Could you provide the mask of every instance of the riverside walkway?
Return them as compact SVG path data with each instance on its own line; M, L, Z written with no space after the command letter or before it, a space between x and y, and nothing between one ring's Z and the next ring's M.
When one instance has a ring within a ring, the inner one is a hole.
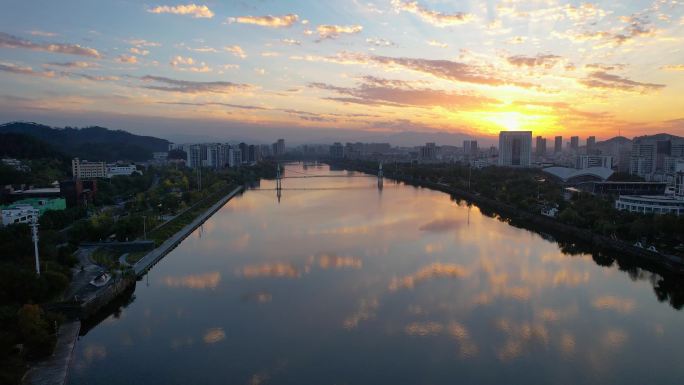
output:
M205 221L237 194L242 191L243 187L239 186L222 198L194 220L161 244L161 245L150 252L133 265L133 270L138 277L142 276L155 264Z
M30 369L24 377L23 383L33 385L62 385L66 383L69 368L73 350L79 334L81 322L77 320L62 324L58 332L57 341L55 350L51 356Z

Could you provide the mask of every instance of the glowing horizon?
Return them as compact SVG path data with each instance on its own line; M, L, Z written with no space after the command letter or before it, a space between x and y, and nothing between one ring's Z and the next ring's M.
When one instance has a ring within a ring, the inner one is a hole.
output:
M663 132L684 135L684 2L676 0L620 2L498 1L389 0L362 2L354 0L340 5L309 1L249 4L212 1L198 3L170 1L148 3L112 1L92 3L43 1L6 5L0 18L0 121L35 118L38 122L69 121L74 125L97 121L97 116L110 116L122 122L118 129L142 120L181 119L198 122L193 129L206 134L202 122L237 127L246 133L265 128L291 127L310 132L400 132L404 131L455 132L474 137L494 137L500 130L529 130L536 136L596 136L600 141L619 134L629 137Z

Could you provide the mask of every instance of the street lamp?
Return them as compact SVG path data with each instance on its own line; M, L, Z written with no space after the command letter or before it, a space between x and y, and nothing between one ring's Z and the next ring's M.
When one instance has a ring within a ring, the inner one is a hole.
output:
M34 244L34 251L36 271L37 275L40 276L40 267L39 256L38 243L39 239L38 232L38 217L34 216L31 221L30 225L32 232L32 240ZM38 215L35 212L34 215Z
M142 216L143 220L144 239L145 241L146 239L146 216Z

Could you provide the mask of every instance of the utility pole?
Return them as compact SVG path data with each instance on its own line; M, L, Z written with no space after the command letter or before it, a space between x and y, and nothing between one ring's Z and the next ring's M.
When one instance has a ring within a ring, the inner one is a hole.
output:
M32 238L34 245L35 264L36 268L36 272L39 277L40 275L40 267L39 256L38 243L39 239L38 232L38 218L34 217L31 222L30 226L32 231Z
M143 220L144 239L145 241L146 239L146 216L142 216Z

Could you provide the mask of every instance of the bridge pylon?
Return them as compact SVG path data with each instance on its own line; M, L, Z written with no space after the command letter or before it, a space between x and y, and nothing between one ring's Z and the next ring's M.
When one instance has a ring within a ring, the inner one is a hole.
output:
M378 188L381 189L383 188L384 175L382 167L382 162L380 162L378 171L377 180Z
M279 204L281 199L282 193L282 174L280 166L280 163L277 163L276 170L276 194L277 196L278 202Z

